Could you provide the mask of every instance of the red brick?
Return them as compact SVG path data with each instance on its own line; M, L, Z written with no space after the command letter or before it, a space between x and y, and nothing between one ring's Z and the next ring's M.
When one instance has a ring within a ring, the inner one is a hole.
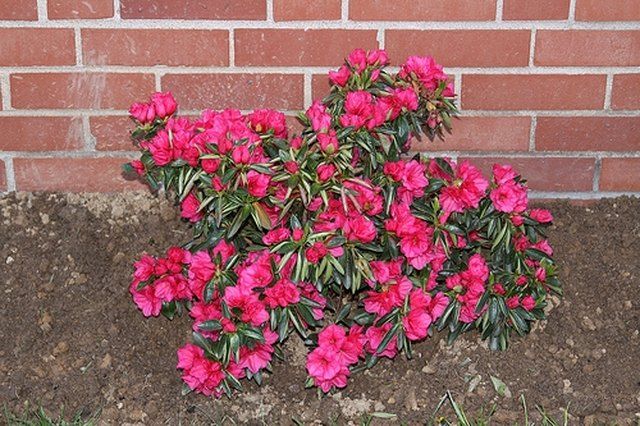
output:
M487 110L580 110L603 109L606 77L602 75L462 75L462 105L464 109Z
M149 74L103 73L28 73L10 75L12 106L19 109L56 108L101 109L128 109L131 104L137 100L146 99L155 89L155 77Z
M48 0L47 9L47 14L48 18L53 20L62 19L95 19L110 18L114 16L113 0Z
M576 20L581 21L636 21L640 20L640 2L637 0L577 0L576 5Z
M536 132L536 149L551 151L640 151L640 117L538 117Z
M453 129L451 135L447 134L444 141L436 140L432 142L425 138L420 142L413 143L413 150L420 151L527 151L529 147L529 140L531 121L530 117L462 117L452 121Z
M83 147L83 135L82 122L79 117L14 117L0 117L0 151L44 151L75 150Z
M136 29L132 30L124 29L88 29L82 31L83 58L85 63L91 65L122 65L145 66L161 65L180 66L223 66L228 65L228 31L222 30L184 30Z
M0 33L0 66L21 66L44 65L71 65L76 63L74 33L72 29L17 28L1 28Z
M603 158L602 163L599 188L602 191L640 191L640 158Z
M328 74L314 74L312 77L312 100L320 100L330 93L330 89L329 81Z
M360 21L490 21L495 20L496 12L496 0L395 0L391 2L387 0L349 0L349 19Z
M96 149L102 151L115 151L120 150L131 151L136 149L130 137L130 133L134 126L132 120L127 116L97 116L90 118L90 130L92 135L96 141Z
M570 0L538 0L534 1L528 0L505 0L503 7L503 20L567 20L569 15L569 10Z
M385 47L393 61L399 63L412 55L431 55L440 63L448 67L494 67L527 66L529 61L530 31L526 30L503 31L489 30L429 30L421 31L387 30Z
M282 74L267 74L252 73L248 74L167 74L162 79L162 89L172 91L182 109L198 109L211 108L215 109L234 108L245 109L268 108L287 110L295 110L303 107L303 79L302 75Z
M131 160L125 158L17 158L13 160L16 184L16 189L20 191L58 191L81 192L115 192L127 189L143 189L144 185L137 180L129 181L123 177L122 164Z
M0 162L0 191L6 191L7 189L6 169L4 163L1 159Z
M370 30L300 30L260 29L237 29L235 33L235 61L238 66L339 66L343 61L346 55L353 49L359 47L366 49L377 48L376 31Z
M537 32L535 54L534 60L536 65L549 66L631 66L640 65L640 31L570 30L541 30Z
M266 0L121 0L121 17L125 19L172 19L195 20L266 20Z
M316 0L312 1L304 0L274 0L273 4L274 10L274 21L319 20L339 20L341 17L341 0Z
M624 74L620 75L615 75L613 80L612 103L612 108L626 110L640 109L640 74Z
M0 3L0 20L32 21L38 20L37 5L37 0L2 0Z
M530 189L540 191L562 192L567 191L591 191L593 187L593 181L595 162L593 158L536 157L518 158L467 158L483 170L486 177L490 176L492 166L496 163L503 164L511 164L527 181Z

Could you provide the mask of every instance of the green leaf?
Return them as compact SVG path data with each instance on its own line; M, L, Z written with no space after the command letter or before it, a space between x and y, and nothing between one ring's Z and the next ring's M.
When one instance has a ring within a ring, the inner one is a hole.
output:
M494 376L490 376L490 378L495 390L500 396L505 397L505 396L509 398L511 397L511 393L509 389L505 383L501 380L498 378Z
M210 321L205 321L199 324L198 328L203 331L217 331L222 329L222 327L221 323L217 320L208 320Z

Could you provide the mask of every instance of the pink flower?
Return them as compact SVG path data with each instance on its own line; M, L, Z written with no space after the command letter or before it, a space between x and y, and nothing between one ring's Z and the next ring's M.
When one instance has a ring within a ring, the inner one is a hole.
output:
M352 51L349 55L347 59L348 64L358 73L363 72L367 65L367 53L364 49L358 48Z
M364 126L373 113L372 96L369 92L362 90L351 92L349 92L346 97L344 106L346 113L340 117L340 123L343 127L347 127L351 126L356 128L360 128Z
M209 303L201 302L195 302L192 306L189 312L189 316L195 320L192 326L193 331L201 333L204 336L213 339L217 339L219 332L217 331L205 331L200 329L199 326L206 321L215 320L222 320L223 318L219 302L219 299L213 301Z
M229 258L235 254L236 250L234 245L222 239L214 248L212 252L213 256L220 256L221 261L224 265Z
M135 171L138 176L144 176L146 172L146 169L142 161L138 160L134 160L129 163L129 164L131 168Z
M246 368L252 373L256 373L267 366L271 360L274 349L272 345L277 341L278 335L266 327L263 332L265 343L258 343L252 348L243 345L240 350L240 362L239 366L242 368Z
M425 165L421 164L414 160L407 162L404 168L402 176L402 185L407 189L412 191L424 189L428 184L428 180L425 175L426 169Z
M187 281L183 275L169 275L155 281L154 284L156 291L156 296L160 298L165 302L170 302L176 300L182 300L191 299L192 294Z
M489 276L489 269L485 260L480 253L478 253L471 256L468 261L468 270L470 274L475 277L482 281L486 281Z
M535 299L530 295L526 295L528 296L523 297L520 302L521 306L527 311L529 311L533 310L536 304L536 303Z
M386 162L383 167L384 174L390 177L395 181L399 182L403 179L406 162L401 160L394 162Z
M254 326L260 326L269 319L269 315L266 310L263 304L259 301L257 296L249 290L243 288L239 286L230 286L225 288L224 301L226 302L230 309L237 308L240 312L240 319L244 322L249 323Z
M250 170L247 174L247 187L249 194L255 197L260 198L265 197L267 194L269 186L271 182L271 177L268 175L260 173L254 170Z
M376 354L379 347L387 332L391 329L392 325L391 323L387 323L379 327L371 326L366 330L365 334L367 341L366 348L369 353ZM397 336L394 336L383 351L376 356L383 357L394 358L397 353Z
M319 133L317 136L318 143L322 151L328 154L332 154L339 149L339 143L336 137L335 131L331 130L327 133Z
M287 138L287 128L285 115L281 112L270 109L261 109L255 111L247 116L248 123L255 132L259 134L266 134L272 131L276 138L285 139Z
M235 164L243 165L244 164L249 164L251 155L247 145L238 145L233 148L231 157Z
M444 72L442 66L436 63L432 57L428 56L426 57L410 56L402 66L398 76L404 79L417 78L424 86L426 88L430 90L435 90L441 82L447 81L448 77Z
M159 166L167 165L173 161L175 156L172 145L169 138L169 134L164 130L157 133L150 141L145 143L146 148L149 150L155 164ZM140 146L143 146L142 142Z
M494 181L497 185L501 185L513 180L518 176L512 167L513 166L507 165L493 164L493 177Z
M192 254L188 274L188 281L189 287L192 293L199 298L203 298L203 292L206 285L212 278L216 269L215 265L214 265L208 252L203 251Z
M321 182L325 182L332 178L335 174L336 173L336 169L334 165L332 164L322 164L317 167L318 178Z
M365 311L376 314L380 317L386 315L395 307L399 307L403 305L406 296L409 294L413 287L412 283L407 277L401 276L395 283L388 285L383 285L381 291L367 291L367 296L364 300L364 307Z
M375 50L368 51L366 57L366 61L367 65L374 66L384 66L388 65L389 61L388 56L385 50L381 49L373 49Z
M142 103L135 103L131 105L129 110L129 114L138 121L142 124L150 123L154 121L156 116L156 112L154 107L152 104Z
M329 71L329 78L332 84L342 87L344 87L348 81L351 75L349 68L343 64L337 71Z
M155 289L152 285L148 285L137 291L138 281L134 281L130 287L130 291L133 297L134 302L142 312L145 317L154 316L158 316L162 307L162 301L160 297L156 295Z
M346 238L350 241L357 241L363 243L369 243L376 239L377 234L377 230L373 222L361 214L353 218L348 219L344 225L343 232Z
M527 206L527 188L513 181L508 181L491 191L490 196L496 210L506 213L520 213L525 211Z
M506 302L506 304L509 309L513 309L517 308L520 304L518 296L513 296L509 298L508 298Z
M214 395L218 398L222 393L218 388L224 379L225 374L220 363L206 358L202 349L192 344L188 344L178 350L178 361L177 368L183 370L182 379L190 388L207 396Z
M403 328L408 339L415 341L424 339L427 336L428 330L432 322L431 316L424 310L417 310L411 310L402 320Z
M312 125L312 129L316 132L326 132L331 126L331 117L326 111L326 107L319 101L314 101L311 106L307 109L306 114L310 120Z
M485 196L486 190L490 183L484 178L479 170L467 161L463 161L454 169L455 177L446 187L442 188L439 199L446 216L454 212L461 212L466 209L471 208L477 208L481 199Z
M152 96L151 102L155 109L156 113L159 118L164 118L170 116L175 112L177 108L177 104L171 92L156 92Z
M292 233L287 228L281 227L279 228L274 228L267 232L262 238L262 242L266 245L275 245L290 238Z
M323 258L328 254L328 250L323 243L318 241L316 242L310 247L305 251L305 258L312 264L316 264Z
M310 376L324 380L330 380L336 376L340 372L341 366L337 359L337 354L329 347L318 347L309 353L306 364L307 370Z
M300 300L300 293L296 286L292 281L285 279L280 279L274 286L266 288L264 292L266 304L272 309L279 307L286 307L292 304L298 303Z
M548 223L553 221L553 217L550 211L545 209L532 209L529 215L531 219L535 220L540 223Z
M149 255L145 254L141 258L140 260L134 263L135 270L134 275L135 279L141 282L149 280L153 274L156 262L155 258Z
M198 210L200 207L200 202L195 195L194 192L190 192L181 203L181 217L187 219L191 222L197 222L201 220L204 216L203 212Z

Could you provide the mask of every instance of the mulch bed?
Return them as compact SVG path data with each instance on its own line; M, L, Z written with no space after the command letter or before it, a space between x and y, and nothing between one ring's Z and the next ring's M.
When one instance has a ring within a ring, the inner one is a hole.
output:
M315 389L304 389L306 350L297 339L290 339L285 348L286 362L275 362L273 375L267 377L262 388L249 384L242 395L217 401L194 393L182 397L175 350L190 338L190 319L144 319L131 301L127 290L134 260L143 251L158 255L170 245L187 241L191 232L168 201L137 193L111 195L11 194L0 199L0 274L2 278L0 313L0 405L18 411L27 400L56 414L63 405L66 413L101 410L101 421L112 423L183 424L239 423L272 424L321 421L342 424L377 411L397 414L396 420L411 424L425 422L448 389L469 414L496 405L495 424L523 423L520 395L524 394L532 412L536 403L558 418L562 408L569 407L573 422L634 424L640 413L640 199L621 198L587 203L547 202L557 219L550 233L565 290L565 298L550 312L550 318L525 338L515 338L507 352L490 352L474 333L466 335L449 347L439 334L416 346L414 360L383 361L368 372L354 376L345 390L320 397ZM510 395L499 396L490 381L493 375L508 385Z

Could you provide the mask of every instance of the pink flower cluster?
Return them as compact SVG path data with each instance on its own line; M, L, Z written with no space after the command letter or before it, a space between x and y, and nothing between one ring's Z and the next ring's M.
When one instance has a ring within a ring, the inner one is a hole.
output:
M304 130L290 137L284 113L263 108L244 115L239 110L205 111L195 120L176 116L177 105L170 93L156 93L148 103L133 105L130 112L138 127L132 134L143 155L130 165L139 175L176 193L182 217L193 224L194 239L181 248L172 246L162 258L144 254L135 264L130 292L144 316L176 315L185 310L192 320L193 341L178 350L178 367L188 388L216 398L240 388L240 379L261 381L281 343L295 331L311 346L306 365L310 383L325 392L344 387L354 370L372 367L380 357L393 358L403 351L410 354L412 343L426 339L434 329L450 329L453 336L476 327L494 348L505 348L511 330L524 335L532 321L543 318L547 293L560 291L551 249L542 228L553 220L548 210L528 209L527 184L510 166L495 164L490 180L468 161L403 157L418 136L441 137L456 113L452 81L431 57L409 57L394 75L384 69L390 63L385 51L355 49L339 69L330 73L331 93L299 115ZM335 323L324 325L326 310Z

